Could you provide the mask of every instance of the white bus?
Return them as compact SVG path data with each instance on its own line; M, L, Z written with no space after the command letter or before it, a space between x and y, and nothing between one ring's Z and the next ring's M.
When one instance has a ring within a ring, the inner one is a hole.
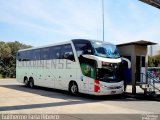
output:
M57 44L51 45L20 50L17 52L16 73L16 80L32 88L36 85L37 86L59 89L64 90L68 90L72 94L83 93L95 95L104 95L119 94L123 93L123 79L121 78L122 74L121 64L122 60L119 54L116 46L110 43L92 40L78 39L74 39L70 41Z

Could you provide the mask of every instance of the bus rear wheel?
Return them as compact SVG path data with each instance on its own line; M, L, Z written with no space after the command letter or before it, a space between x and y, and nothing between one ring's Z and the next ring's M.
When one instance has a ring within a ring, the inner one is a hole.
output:
M72 95L77 95L78 93L78 84L77 86L76 82L73 82L70 84L69 91Z
M29 82L29 86L30 88L34 88L34 82L33 78L30 78Z
M24 77L24 83L27 88L29 85L28 78L26 77Z

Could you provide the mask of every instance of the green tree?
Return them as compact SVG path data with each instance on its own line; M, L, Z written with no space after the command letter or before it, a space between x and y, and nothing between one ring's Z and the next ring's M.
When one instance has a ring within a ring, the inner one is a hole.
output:
M16 54L18 50L32 47L33 46L23 44L17 41L13 42L8 42L6 43L2 41L0 41L0 75L1 73L3 77L15 77L16 71Z
M154 62L153 63L155 67L159 67L158 66L160 63L160 55L155 55L153 59L154 59Z
M153 65L152 61L152 57L150 56L148 56L148 67L152 67Z
M148 56L148 66L151 67L158 67L160 64L160 55L157 55L152 57Z
M2 59L10 57L11 53L11 49L9 45L4 42L0 42L0 59Z

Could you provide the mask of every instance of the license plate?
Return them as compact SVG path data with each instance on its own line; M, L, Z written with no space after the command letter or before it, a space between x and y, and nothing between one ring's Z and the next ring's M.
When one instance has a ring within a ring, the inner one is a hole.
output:
M111 91L111 94L115 94L117 92L115 91Z

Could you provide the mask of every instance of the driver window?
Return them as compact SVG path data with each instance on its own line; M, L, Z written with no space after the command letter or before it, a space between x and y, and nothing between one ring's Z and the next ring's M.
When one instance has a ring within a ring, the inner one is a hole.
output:
M92 50L91 51L91 46L87 43L78 43L74 45L76 46L75 47L77 52L78 57L79 57L84 54L91 54Z
M72 48L71 44L67 44L63 46L63 50L62 59L67 59L72 61L76 61L75 60Z

